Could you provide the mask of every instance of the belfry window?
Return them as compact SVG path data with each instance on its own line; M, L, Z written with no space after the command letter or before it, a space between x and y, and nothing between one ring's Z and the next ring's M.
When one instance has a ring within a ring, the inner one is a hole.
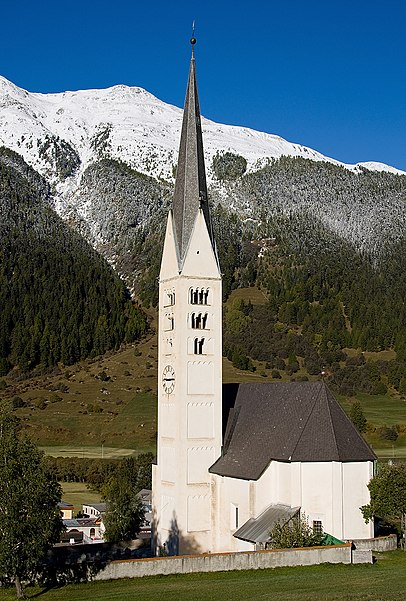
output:
M190 295L189 300L191 304L200 305L207 305L208 303L209 293L209 289L201 288L192 288L189 293Z
M173 306L175 303L175 291L173 290L165 290L164 302L164 306Z
M174 317L172 313L166 313L164 317L164 331L170 331L174 329Z
M206 329L207 327L208 314L206 312L205 314L199 313L192 313L191 316L191 328L194 329Z
M198 339L200 338L195 338L194 341L194 354L198 354L199 355L204 354L204 344L205 340L204 338Z

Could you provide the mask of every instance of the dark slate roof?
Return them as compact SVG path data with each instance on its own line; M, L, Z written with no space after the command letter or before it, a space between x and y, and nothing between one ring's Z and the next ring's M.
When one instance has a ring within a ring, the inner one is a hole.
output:
M280 504L272 504L261 514L256 518L251 518L235 532L233 536L242 540L254 543L266 543L270 538L270 532L278 521L283 525L299 513L300 507L292 508L291 506Z
M373 461L377 458L323 382L302 382L278 383L224 385L223 390L223 405L229 408L222 455L210 469L211 473L250 480L257 480L272 460L287 462L309 462L332 461L346 462L359 461Z
M202 208L214 249L214 238L208 203L203 147L200 112L196 79L195 59L192 53L184 110L174 195L172 208L177 242L178 258L182 265L199 208Z

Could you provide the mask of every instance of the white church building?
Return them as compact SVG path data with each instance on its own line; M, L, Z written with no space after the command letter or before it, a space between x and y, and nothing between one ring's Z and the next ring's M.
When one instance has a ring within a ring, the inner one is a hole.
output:
M373 537L373 522L365 524L359 507L369 502L368 482L372 478L376 457L323 382L264 383L222 385L222 280L208 204L201 126L192 38L192 55L185 104L173 204L168 216L159 283L158 404L157 464L153 466L153 536L157 550L164 545L170 554L178 554L250 550L262 547L269 538L269 532L277 520L287 521L300 512L306 515L311 525L342 540Z

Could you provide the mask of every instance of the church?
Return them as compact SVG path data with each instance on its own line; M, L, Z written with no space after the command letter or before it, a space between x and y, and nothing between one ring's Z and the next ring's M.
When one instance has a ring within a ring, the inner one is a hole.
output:
M222 385L222 279L208 203L199 102L197 89L194 49L196 39L192 37L192 54L184 110L173 204L168 216L159 281L158 386L157 464L153 466L153 538L156 550L164 547L169 554L208 553L263 549L277 520L285 522L299 514L305 515L313 528L328 533L341 540L373 537L373 522L365 524L359 507L369 502L368 482L372 478L376 456L355 428L323 381L259 383Z

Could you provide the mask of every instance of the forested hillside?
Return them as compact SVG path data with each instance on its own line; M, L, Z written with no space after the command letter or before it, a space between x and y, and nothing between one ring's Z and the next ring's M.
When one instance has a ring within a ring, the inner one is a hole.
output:
M80 236L64 223L51 208L49 187L45 179L31 168L14 152L0 148L0 373L4 374L14 366L25 372L37 366L49 367L60 361L67 365L86 357L103 353L108 349L118 347L121 342L136 340L146 330L146 321L142 312L132 302L122 282L102 257Z
M406 212L406 177L385 173L375 173L360 169L357 174L332 164L285 157L254 173L246 174L242 158L229 154L217 158L214 168L219 180L211 186L212 213L223 278L224 300L235 287L256 285L266 291L269 302L266 308L238 307L226 312L224 326L224 352L240 366L248 368L250 358L267 362L269 366L296 373L299 356L307 373L315 375L326 369L342 391L383 389L388 386L406 391L406 241L405 234ZM145 303L157 304L157 280L160 258L155 249L162 244L164 224L160 221L150 223L150 235L155 244L139 239L138 255L148 267L136 284ZM396 350L398 360L378 366L378 373L361 375L363 359L340 373L336 366L348 358L341 352L344 347L368 351Z
M214 177L209 193L223 279L224 299L237 287L258 286L266 292L269 302L265 308L239 307L225 313L224 354L246 368L250 358L294 374L297 364L310 375L317 375L324 367L342 390L362 387L359 375L336 370L338 362L343 368L343 347L365 351L396 350L397 358L392 366L384 365L374 381L399 390L406 386L405 374L406 348L406 257L405 252L406 176L360 169L355 172L333 164L289 157L274 160L258 171L246 173L246 161L240 156L227 153L216 155L211 167ZM146 325L127 297L124 287L103 260L77 235L58 218L50 207L50 193L46 181L14 154L3 149L1 156L2 265L1 292L5 308L2 314L1 354L4 370L12 364L27 369L38 364L51 365L60 360L67 364L137 337ZM103 158L86 168L66 216L71 226L88 239L115 267L146 306L156 306L158 277L166 216L171 201L172 185L141 174L119 161Z
M245 356L266 361L270 366L288 370L292 375L298 368L297 356L301 356L308 374L319 374L323 368L329 370L331 380L344 392L382 390L388 385L406 392L406 240L405 235L406 213L406 178L402 176L362 171L356 173L325 163L315 163L300 159L284 158L257 172L247 175L229 184L228 197L241 217L246 214L242 232L256 250L255 254L247 252L247 244L237 242L239 233L232 235L227 249L222 248L221 266L226 272L225 284L232 286L255 284L267 291L269 303L265 311L242 306L234 315L225 316L225 350L228 358ZM368 372L369 367L362 368L362 357L343 371L339 365L346 357L340 350L347 347L367 351L396 350L398 361L375 365L374 374ZM229 258L239 256L239 269L233 271ZM232 232L235 218L230 217L231 227L222 229Z

